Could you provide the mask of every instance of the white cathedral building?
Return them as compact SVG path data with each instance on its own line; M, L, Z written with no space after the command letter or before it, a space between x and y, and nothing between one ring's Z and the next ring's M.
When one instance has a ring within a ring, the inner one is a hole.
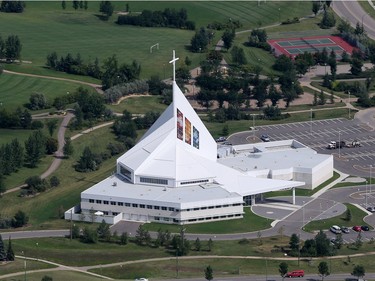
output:
M243 145L218 148L217 144L174 80L173 78L173 101L135 146L117 159L116 173L82 192L80 204L68 210L65 214L65 219L92 221L100 222L104 219L107 223L113 224L123 220L147 222L157 222L171 224L188 224L242 218L244 213L244 205L254 203L254 196L265 192L289 189L293 189L293 198L295 187L313 188L333 176L333 158L329 155L321 155L293 140L254 145ZM285 155L291 155L289 162L285 160ZM172 60L174 70L176 59ZM302 166L298 163L304 158ZM263 157L254 157L256 153Z

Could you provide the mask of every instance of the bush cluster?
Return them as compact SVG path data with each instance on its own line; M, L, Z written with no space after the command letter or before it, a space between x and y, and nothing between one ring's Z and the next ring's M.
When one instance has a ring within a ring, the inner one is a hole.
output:
M194 30L195 28L195 23L186 19L188 18L186 9L181 8L178 12L174 9L167 8L163 11L157 11L143 10L141 14L136 16L130 15L120 15L117 20L117 24L122 25L131 25L149 27L162 27L181 28L185 29Z

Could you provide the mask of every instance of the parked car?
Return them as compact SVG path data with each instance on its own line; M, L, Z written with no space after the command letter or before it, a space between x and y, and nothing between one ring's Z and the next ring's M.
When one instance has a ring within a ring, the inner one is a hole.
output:
M365 231L369 231L369 227L366 225L362 225L361 228L361 230Z
M341 229L342 233L350 233L350 231L348 227L342 226L341 225Z
M220 136L217 140L216 138L216 142L223 142L227 140L226 137L221 136L221 138Z
M261 135L260 139L265 142L269 142L270 140L269 136L267 135Z
M148 279L146 278L136 278L135 281L148 281Z
M293 270L295 271L288 272L286 275L286 277L292 278L293 277L304 277L304 270Z
M342 232L340 227L336 225L332 225L330 228L330 231L336 234L340 234Z
M366 208L368 209L367 210L370 212L375 212L375 207L374 206L370 206Z
M362 231L361 226L353 226L352 229L357 232L361 232Z

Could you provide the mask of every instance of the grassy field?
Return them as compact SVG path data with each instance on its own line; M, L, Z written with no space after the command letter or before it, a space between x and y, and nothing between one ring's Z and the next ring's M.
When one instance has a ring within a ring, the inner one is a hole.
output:
M215 138L222 135L223 128L227 125L229 130L229 135L237 132L249 130L249 126L252 126L252 120L226 121L225 123L221 123L207 122L207 116L201 116L201 119L204 121L206 126L213 136ZM255 120L255 126L269 125L274 124L287 123L309 121L310 119L310 111L305 112L297 114L291 114L291 116L286 119L276 121L268 120ZM314 111L315 115L314 120L330 119L337 118L348 118L348 109L343 109ZM255 114L258 112L250 112ZM354 114L353 109L352 112Z
M0 77L0 98L1 106L11 111L15 110L18 107L23 107L23 105L29 102L30 95L35 93L44 94L44 95L49 103L53 103L55 97L66 95L68 92L72 93L76 91L78 87L82 86L84 88L92 89L91 87L70 82L32 77L3 73ZM31 114L39 113L41 111L31 111Z
M74 170L73 166L79 158L85 146L89 146L94 152L101 152L105 150L109 142L114 141L114 135L110 133L110 128L106 127L94 131L73 141L74 153L69 159L65 159L57 171L53 174L59 178L61 183L59 187L47 191L33 198L20 198L16 192L5 195L1 199L1 214L5 216L13 216L16 211L21 207L30 216L30 229L59 228L65 228L68 224L59 218L59 213L60 209L66 210L79 202L80 194L83 190L96 183L108 176L113 172L115 163L115 158L104 161L99 170L91 173L79 173Z
M71 280L80 281L103 280L103 279L98 277L74 271L53 271L49 272L29 273L27 273L27 280L32 281L41 281L44 276L48 276L52 278L54 280ZM8 281L23 280L24 278L23 274L21 274L16 277L7 278L1 279L0 277L0 281ZM22 267L20 267L21 269L22 271Z
M118 104L116 105L108 105L106 106L112 110L112 111L121 113L125 110L126 110L133 114L144 114L151 111L158 112L162 113L161 112L165 110L167 107L167 105L160 103L160 96L132 96L134 97L129 97L124 100Z
M159 74L161 78L165 68L169 77L171 73L171 68L168 63L171 56L171 51L175 49L179 57L184 58L188 56L192 59L193 65L197 65L201 55L190 53L187 49L194 31L163 28L146 28L115 25L116 14L108 21L102 21L98 19L99 2L89 2L89 9L76 11L68 4L67 10L62 10L60 2L33 1L27 3L26 11L21 14L3 14L0 21L3 30L12 30L12 34L18 34L23 47L22 54L22 60L32 62L27 64L27 69L40 68L44 66L47 55L54 51L60 56L65 55L69 52L74 55L80 53L84 61L93 60L98 57L101 63L115 53L120 63L130 63L134 58L142 64L142 77L148 77L152 74ZM188 17L195 21L198 28L214 21L222 22L231 19L240 19L243 25L242 29L247 29L262 25L266 25L277 22L280 8L281 19L286 18L300 17L311 13L311 7L307 7L303 2L267 2L257 7L257 2L234 2L230 1L204 2L195 1L187 2L132 2L129 7L133 13L144 9L161 10L167 7L178 9L184 7L188 12ZM115 10L124 10L126 1L114 2ZM160 47L151 54L149 48L158 42ZM219 39L220 32L218 32L214 42ZM9 35L4 32L3 37ZM12 67L15 71L18 67Z
M345 204L347 208L351 211L352 215L352 220L350 221L346 221L345 218L345 213L341 215L332 218L310 222L304 227L306 231L312 232L313 231L318 231L322 229L328 229L332 225L340 225L338 226L345 225L369 225L362 220L366 216L365 212L350 204ZM369 227L371 227L370 224Z
M216 234L235 233L239 233L252 232L269 228L272 220L266 218L260 217L251 212L250 208L244 208L245 214L243 219L232 220L228 221L222 221L206 223L194 224L189 225L186 229L186 233L197 233ZM154 223L144 225L145 229L152 231L157 231L160 229L164 231L168 230L169 232L174 233L179 233L181 229L181 226L175 225L170 225Z

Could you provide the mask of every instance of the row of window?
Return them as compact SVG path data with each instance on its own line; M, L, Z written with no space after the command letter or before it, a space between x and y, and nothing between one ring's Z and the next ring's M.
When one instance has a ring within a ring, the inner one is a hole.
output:
M190 222L205 221L214 220L231 218L238 217L242 217L242 214L230 214L232 215L227 215L208 217L194 219L190 219L186 221ZM155 216L154 219L156 221L171 221L172 219L167 217L159 217ZM180 223L181 221L177 219L173 219L174 224L175 223Z
M169 211L174 211L179 212L180 210L172 207L160 206L147 205L143 204L129 203L120 202L103 200L99 200L89 199L89 203L103 204L106 205L115 205L128 207L139 208L146 209L144 208L151 209Z
M146 183L162 185L168 185L168 180L159 178L152 178L144 177L140 177L140 182L142 183Z
M89 199L89 203L93 203L100 204L109 205L116 206L114 205L121 206L137 208L146 209L151 209L158 210L176 212L180 212L180 210L172 207L158 206L149 205L132 203L117 202L115 201L99 200ZM242 206L242 203L234 203L236 204L228 205L230 204L224 205L220 205L203 207L199 207L190 209L182 210L187 212L203 210L210 209L227 208L233 206L233 207L238 206Z
M204 180L189 181L179 183L182 185L192 184L205 183L209 182L209 180L207 179Z
M147 205L143 204L129 203L120 202L103 200L99 200L89 199L89 203L94 203L98 204L123 206L128 207L139 208L146 209L144 208L150 209L168 211L166 210L171 211L180 212L180 210L172 207L160 206ZM181 210L186 212L204 210L209 209L220 208L224 208L234 206L241 206L244 204L240 203L236 203L234 204L219 205L213 206L201 207L185 209Z

